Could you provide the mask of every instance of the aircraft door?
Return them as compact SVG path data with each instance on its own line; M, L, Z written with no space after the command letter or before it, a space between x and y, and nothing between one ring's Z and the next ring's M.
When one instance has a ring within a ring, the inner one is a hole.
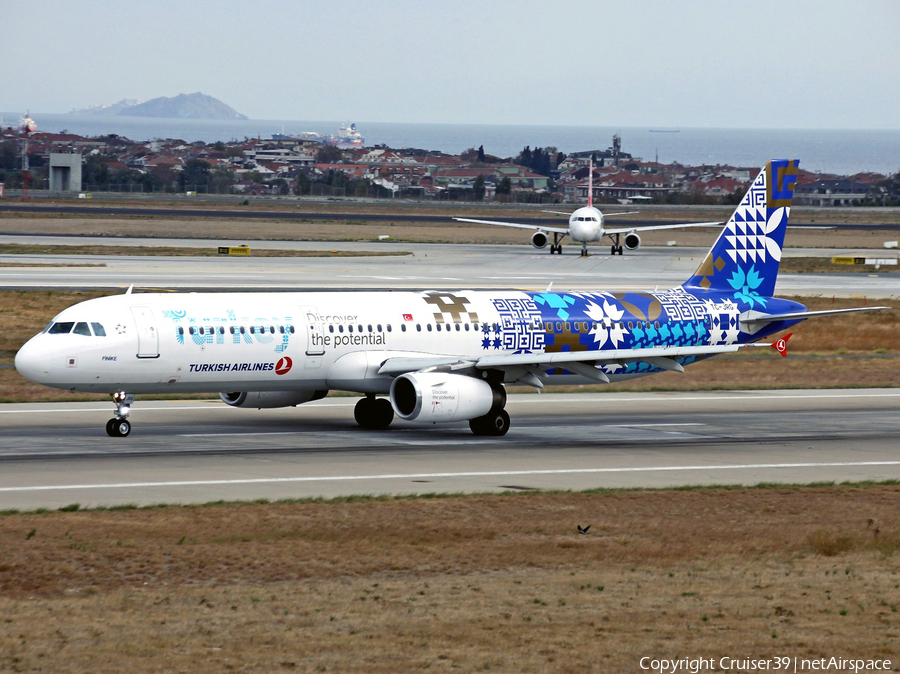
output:
M325 343L323 331L323 327L319 319L316 308L312 306L302 306L301 308L307 328L307 337L306 356L322 356L325 352L324 345Z
M146 306L130 307L137 328L138 346L137 358L159 358L159 338L152 309Z

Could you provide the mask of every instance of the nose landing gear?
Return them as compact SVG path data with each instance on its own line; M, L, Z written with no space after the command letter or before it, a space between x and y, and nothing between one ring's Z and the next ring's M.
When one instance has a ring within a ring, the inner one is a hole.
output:
M107 434L111 437L127 437L131 431L131 425L127 418L130 413L130 407L134 400L134 394L128 394L123 391L111 394L112 401L116 406L115 417L107 422L106 427Z

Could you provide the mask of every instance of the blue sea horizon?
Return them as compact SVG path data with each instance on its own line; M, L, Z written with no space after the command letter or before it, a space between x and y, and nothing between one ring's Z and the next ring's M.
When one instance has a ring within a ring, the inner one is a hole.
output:
M647 161L677 162L688 165L722 164L755 168L773 158L798 158L806 170L846 175L867 171L889 174L900 171L900 129L766 129L658 127L400 123L370 122L355 120L367 146L384 145L394 148L415 148L457 154L469 148L483 146L486 153L500 157L513 157L525 147L554 147L563 152L605 149L611 145L613 133L621 135L623 151ZM189 142L239 141L248 138L270 138L274 133L297 134L310 131L323 135L336 133L342 120L192 120L40 113L31 113L40 131L73 133L88 136L115 134L137 141L174 137ZM4 126L15 124L22 113L2 112Z

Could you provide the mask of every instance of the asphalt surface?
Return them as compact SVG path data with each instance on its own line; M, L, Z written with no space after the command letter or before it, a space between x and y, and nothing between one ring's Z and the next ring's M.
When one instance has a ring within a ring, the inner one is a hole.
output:
M390 242L294 242L267 242L265 247L331 251L397 251L405 255L376 257L310 257L296 258L93 255L0 255L0 286L9 289L43 289L50 288L123 290L132 284L139 289L214 290L351 290L502 289L545 290L552 282L554 289L574 291L603 290L649 290L672 287L683 282L696 269L709 247L648 247L620 256L609 255L606 246L593 246L589 257L581 258L577 246L566 246L563 255L552 255L525 245L430 244ZM850 272L822 274L779 274L776 290L777 294L870 298L900 298L900 272L872 274ZM149 245L216 248L221 242L210 240L111 239L99 237L41 237L0 235L0 243L43 244ZM824 257L835 255L884 257L885 251L791 249L791 254Z
M513 420L509 434L499 440L472 436L465 422L429 427L396 421L388 431L360 430L352 421L353 398L329 398L297 407L279 410L244 410L206 401L136 402L131 417L134 432L127 438L109 438L103 430L113 405L100 403L1 405L0 415L0 509L129 504L185 503L266 498L330 497L353 494L392 494L612 487L779 483L900 479L900 390L859 390L511 395L507 408Z

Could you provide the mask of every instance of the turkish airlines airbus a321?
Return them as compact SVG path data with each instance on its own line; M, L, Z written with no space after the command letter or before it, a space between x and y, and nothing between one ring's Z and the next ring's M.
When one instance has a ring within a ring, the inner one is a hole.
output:
M544 249L549 241L548 234L553 234L554 240L550 247L550 253L562 253L562 241L567 235L573 241L582 244L581 257L588 256L587 243L600 241L605 237L609 237L612 243L611 254L623 255L623 249L636 250L641 242L638 232L693 227L722 226L721 222L708 222L636 226L621 228L605 228L604 223L604 214L592 204L593 190L593 170L591 161L589 170L588 205L578 209L571 214L553 211L549 212L568 216L568 228L466 218L452 218L457 221L534 230L532 237L532 246L538 249ZM631 215L637 211L612 213L616 216ZM622 243L624 234L624 248Z
M356 421L365 428L386 429L394 418L423 423L467 421L475 434L502 436L509 430L510 418L504 409L507 385L583 384L620 381L684 367L700 359L753 346L775 346L783 354L788 335L772 344L759 342L809 317L869 308L808 312L802 304L773 297L798 161L770 161L759 175L695 273L680 286L658 292L553 292L491 291L126 294L90 300L64 310L16 353L15 368L29 380L64 390L110 393L117 410L105 429L110 436L127 436L132 429L128 417L135 394L221 391L221 399L230 406L262 408L288 407L324 397L331 389L365 394L355 407Z

